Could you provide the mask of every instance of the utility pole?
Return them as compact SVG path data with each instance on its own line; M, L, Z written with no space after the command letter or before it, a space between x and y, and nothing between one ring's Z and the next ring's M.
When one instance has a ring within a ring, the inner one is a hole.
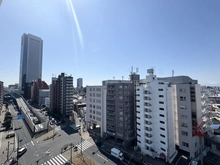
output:
M7 157L7 162L9 159L9 148L10 142L8 140L8 144Z
M70 155L71 153L70 157L70 161L72 164L72 153L73 143L71 143L71 146Z
M17 165L18 165L18 158L19 160L18 154L19 142L19 133L18 135L18 140L17 144L18 142L17 149Z
M82 155L82 130L80 126L80 130L81 140L81 157Z

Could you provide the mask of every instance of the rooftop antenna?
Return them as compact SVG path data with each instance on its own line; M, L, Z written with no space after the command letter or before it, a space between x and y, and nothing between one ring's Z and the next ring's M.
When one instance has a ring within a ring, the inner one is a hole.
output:
M172 70L172 77L174 77L174 70Z
M133 65L131 68L131 72L133 73Z
M125 76L122 76L122 81L124 77Z
M113 77L113 80L115 80L115 77Z
M138 68L136 68L136 73L138 73Z

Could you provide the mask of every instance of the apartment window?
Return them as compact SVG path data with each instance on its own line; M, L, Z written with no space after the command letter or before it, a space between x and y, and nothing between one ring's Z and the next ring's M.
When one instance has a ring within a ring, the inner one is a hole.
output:
M182 142L182 145L188 148L189 146L189 144L185 142Z
M100 117L96 117L97 122L98 121L101 121L101 118Z
M140 111L135 111L138 113L140 113Z
M92 96L92 93L90 93L90 96Z
M197 142L195 142L195 148L197 146Z
M159 142L165 145L166 143L163 141L161 141Z
M97 92L96 97L101 97L101 95L102 94L98 93Z
M95 116L93 116L93 119L95 119Z
M165 124L165 122L164 121L160 121L161 124Z
M158 115L161 117L164 117L164 115L162 114Z
M95 97L95 93L93 93L93 97Z
M94 104L95 103L95 99L93 99Z
M90 115L90 118L92 118L92 115Z
M187 123L181 123L181 126L187 128L188 127Z
M180 108L182 110L186 110L187 108L187 106L185 105L181 105Z
M163 89L158 89L158 91L163 91Z
M139 125L141 124L137 122L137 125Z
M165 96L163 95L159 95L160 98L163 98Z
M97 115L101 115L101 112L97 111L96 112Z
M90 98L90 102L92 102L92 98Z
M180 89L179 90L180 93L185 93L186 91L186 89L184 88Z
M141 141L137 140L137 142L141 144Z
M92 113L92 110L90 108L90 113Z
M159 135L164 138L165 138L165 135L161 134Z
M139 131L140 131L140 129L136 129Z
M95 88L93 88L93 91L95 91Z
M90 108L92 108L92 104L90 104Z
M90 91L92 91L92 88L90 88Z
M188 136L188 132L184 131L182 131L182 135L184 136Z
M95 105L93 105L93 108L95 108Z
M163 151L165 152L167 151L163 148L159 148Z
M142 137L138 134L137 135L138 137Z
M95 111L93 111L93 114L95 114Z
M101 88L96 88L96 91L101 91Z
M164 102L160 101L159 104L164 104Z
M160 127L160 130L165 131L165 128Z
M186 101L186 97L182 96L180 97L180 101Z
M158 109L164 111L164 108L160 108Z
M181 119L187 119L187 115L181 115Z

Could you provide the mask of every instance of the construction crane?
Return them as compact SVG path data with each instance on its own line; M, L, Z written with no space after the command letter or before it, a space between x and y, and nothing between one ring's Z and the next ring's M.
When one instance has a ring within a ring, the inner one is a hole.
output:
M193 136L194 135L199 137L203 137L205 136L205 132L206 132L211 129L220 129L220 124L211 124L210 117L212 114L212 113L210 110L208 114L206 117L207 117L207 121L204 121L204 119L201 123L201 124L196 123L198 122L194 122ZM207 124L208 122L207 129L204 129L205 124Z

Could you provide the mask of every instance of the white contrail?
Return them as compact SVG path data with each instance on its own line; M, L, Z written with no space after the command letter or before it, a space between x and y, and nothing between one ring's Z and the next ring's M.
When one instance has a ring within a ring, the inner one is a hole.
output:
M72 14L76 25L77 33L79 37L80 45L82 49L84 46L83 38L79 23L73 6L72 0L67 0L68 2L68 7L71 7L69 8Z

